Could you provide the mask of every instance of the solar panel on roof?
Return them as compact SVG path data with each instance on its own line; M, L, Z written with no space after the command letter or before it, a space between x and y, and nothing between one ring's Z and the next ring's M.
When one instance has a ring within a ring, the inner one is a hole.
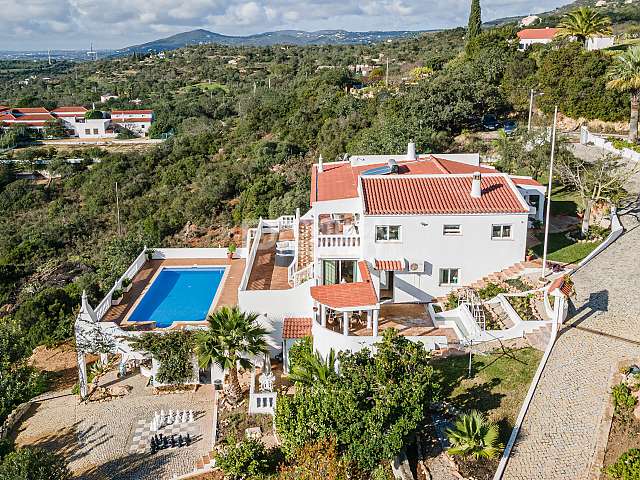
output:
M387 175L391 173L392 171L392 167L388 165L385 165L385 166L373 168L365 171L361 174L365 176L372 175Z

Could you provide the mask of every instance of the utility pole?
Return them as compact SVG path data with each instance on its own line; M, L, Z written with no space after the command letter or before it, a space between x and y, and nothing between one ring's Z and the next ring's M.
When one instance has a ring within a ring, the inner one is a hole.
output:
M115 182L116 200L117 220L117 229L118 235L120 238L121 234L120 216L119 205L119 201L118 184L119 183Z
M532 110L534 94L534 90L532 88L530 91L530 102L528 116L528 125L527 132L530 133L531 128L532 114Z
M552 189L553 169L555 150L558 106L556 104L554 111L554 117L552 133L551 155L550 162L547 195L547 205L545 221L545 225L544 248L543 253L542 274L541 276L544 280L546 273L546 265L548 246L551 200Z
M385 85L388 86L389 67L389 59L387 56L386 60L386 64L385 81Z

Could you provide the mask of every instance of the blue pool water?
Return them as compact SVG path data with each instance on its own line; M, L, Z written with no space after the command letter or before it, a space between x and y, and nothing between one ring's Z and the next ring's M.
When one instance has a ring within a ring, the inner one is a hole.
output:
M168 327L174 322L181 321L202 321L206 319L207 314L222 280L225 268L164 268L157 276L140 302L130 316L128 320L132 322L151 321L156 321L156 326L161 328Z

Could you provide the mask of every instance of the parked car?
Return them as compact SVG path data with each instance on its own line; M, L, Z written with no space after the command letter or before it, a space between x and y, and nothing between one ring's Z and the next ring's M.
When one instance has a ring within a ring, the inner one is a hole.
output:
M503 128L504 132L508 135L515 133L517 129L517 122L514 120L506 120L503 124Z
M486 130L488 130L493 131L498 129L500 125L499 121L497 119L496 115L492 114L485 114L482 118L482 127Z

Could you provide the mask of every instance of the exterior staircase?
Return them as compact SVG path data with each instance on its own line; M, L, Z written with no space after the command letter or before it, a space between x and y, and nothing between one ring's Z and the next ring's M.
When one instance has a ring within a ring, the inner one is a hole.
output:
M302 220L299 222L298 243L298 259L297 270L301 270L313 262L313 257L314 253L313 246L313 220Z
M552 325L545 325L536 329L530 333L525 334L526 339L532 347L537 349L541 351L545 351L551 336Z

